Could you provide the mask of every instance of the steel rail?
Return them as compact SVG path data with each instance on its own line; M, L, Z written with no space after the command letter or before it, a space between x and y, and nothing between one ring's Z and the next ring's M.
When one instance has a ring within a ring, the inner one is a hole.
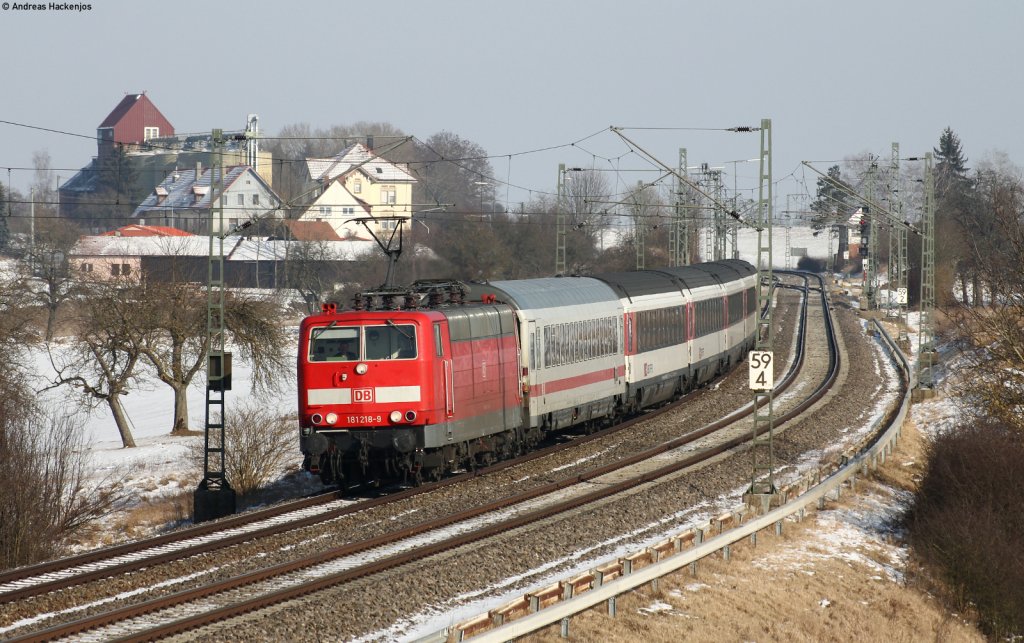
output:
M90 618L50 628L15 640L42 640L74 634L208 596L384 545L428 531L434 530L565 488L631 465L700 438L749 414L749 407L689 434L608 465L505 498L487 505L409 527L400 531L344 546L319 554L142 603L118 609ZM563 502L450 539L387 558L294 587L281 590L237 604L147 630L141 637L164 636L282 601L375 573L547 518L621 492L683 469L748 441L748 436L742 435L661 468ZM802 305L799 359L793 362L790 372L780 385L787 387L795 380L803 361L802 345L806 330L806 310L809 298L805 295ZM829 377L817 388L830 387L836 375L838 360L830 359L833 365ZM649 414L629 421L629 425L652 418ZM784 415L782 422L800 413L797 409ZM659 410L663 413L678 405L674 403ZM834 342L829 351L835 356ZM826 328L831 326L831 320L827 318Z
M544 457L565 447L561 444L555 444L517 457L440 480L310 516L201 543L190 547L143 556L130 561L79 572L60 578L28 584L0 592L0 605L44 594L221 549L260 538L268 537L427 493L479 476L490 474ZM343 499L343 491L338 490L306 498L145 539L104 548L69 557L15 569L0 574L0 587L36 578L143 552L196 538L200 538ZM652 417L651 412L624 421L573 441L574 446L607 437ZM668 412L707 392L700 388L661 408L657 412Z

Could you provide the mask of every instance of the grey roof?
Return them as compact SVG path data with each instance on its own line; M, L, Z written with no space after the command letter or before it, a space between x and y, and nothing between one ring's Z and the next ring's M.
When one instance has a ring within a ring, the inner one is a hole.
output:
M507 281L499 281L470 285L470 298L476 299L483 294L495 294L499 300L512 303L521 309L539 309L596 303L617 301L619 297L607 284L595 279L584 277L566 277L564 278L547 278Z
M137 217L152 211L199 209L210 209L210 188L212 179L220 174L219 168L205 168L197 180L195 169L178 170L165 178L146 198L138 207L132 215ZM276 198L274 194L259 175L248 166L238 165L226 169L223 190L228 190L233 183L244 175L249 175L257 180ZM272 209L278 205L277 203L261 204L261 209ZM166 195L161 202L161 196L165 191Z
M375 181L394 182L416 182L412 175L401 166L375 155L370 150L360 143L356 143L346 148L333 158L306 158L307 166L311 179L319 181L332 180L358 165L360 170Z
M209 237L196 235L167 237L163 236L143 236L137 237L97 235L99 236L82 236L71 252L71 256L122 256L126 257L162 255L171 256L209 256ZM226 251L229 246L230 241L226 240Z
M195 235L180 237L123 237L101 236L83 236L70 252L72 256L99 256L122 257L161 256L209 257L209 236ZM232 236L224 240L225 259L229 261L263 261L284 260L291 246L304 242L260 239ZM324 258L340 261L352 261L377 248L374 241L336 241L323 243Z
M678 282L669 276L652 271L633 271L629 272L602 273L591 276L608 284L622 296L631 299L637 297L668 292L679 293L680 289Z
M67 181L62 184L59 189L61 191L72 192L89 193L94 192L97 188L99 173L97 160L94 158L89 165L80 170Z
M658 271L671 275L683 283L687 288L691 289L732 280L745 276L756 274L756 269L746 261L732 259L722 261L702 263L688 266L659 268Z

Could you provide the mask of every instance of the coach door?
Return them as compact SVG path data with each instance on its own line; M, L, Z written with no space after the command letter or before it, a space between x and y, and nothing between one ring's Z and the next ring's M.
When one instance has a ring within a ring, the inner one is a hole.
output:
M435 405L443 400L444 408L444 415L441 421L445 424L446 440L450 442L453 438L452 431L452 419L454 415L454 404L452 354L445 352L446 343L443 332L443 325L436 321L433 325L434 339L434 347L436 360L435 373L435 383L439 384L440 391L436 390Z
M691 300L686 302L686 341L689 364L692 366L694 362L693 349L693 344L695 337L695 307L693 301Z
M522 381L521 383L524 401L524 424L529 427L531 415L535 415L532 400L540 393L539 378L541 363L541 339L538 333L536 320L529 320L527 326L527 359L523 360L521 374Z

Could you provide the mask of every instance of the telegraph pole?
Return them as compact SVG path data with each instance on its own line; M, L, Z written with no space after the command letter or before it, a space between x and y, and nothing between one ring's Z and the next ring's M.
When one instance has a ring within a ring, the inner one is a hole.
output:
M932 153L928 152L924 158L924 211L922 221L922 265L917 375L918 399L932 398L935 393L934 367L936 358L934 319L935 297L935 197Z
M212 134L213 163L211 169L210 197L207 332L208 345L205 428L204 433L204 476L194 494L193 521L197 523L222 517L236 512L236 496L227 479L225 468L225 392L231 388L231 355L225 351L225 331L224 308L225 291L224 270L224 239L226 235L223 207L223 148L224 142L222 129L213 129Z
M862 232L867 230L867 237L862 236L862 245L866 240L867 247L862 249L861 254L863 258L863 275L864 281L861 306L861 310L872 310L877 308L876 293L876 282L877 266L876 259L877 235L878 231L873 224L870 214L870 206L862 206L866 223L861 226ZM871 160L866 175L865 187L866 201L874 201L875 176L876 163Z
M908 258L908 234L905 226L894 224L891 228L889 253L890 259L890 281L894 281L898 323L898 342L909 342L908 329L908 275L909 271ZM902 220L902 198L900 192L899 143L893 141L892 146L890 177L890 207L894 217L898 220Z
M636 270L643 270L645 267L645 232L643 219L645 214L645 208L643 202L643 194L644 186L643 181L638 181L634 199L634 242L636 250Z
M670 232L670 265L674 267L690 265L689 240L689 227L684 215L686 203L684 196L684 182L677 176L675 176L675 204ZM678 174L682 175L686 173L687 163L687 153L686 148L680 148Z
M771 119L762 119L760 128L761 140L760 176L758 198L757 244L758 248L756 296L757 306L755 349L749 356L750 387L753 391L752 475L751 483L747 496L748 502L767 508L777 491L774 481L773 431L774 425L773 407L774 365L772 349L773 339L771 298L773 281L772 232L773 220L771 126ZM767 311L764 316L759 315L762 310Z
M558 173L557 194L556 237L555 266L555 275L566 275L566 259L567 215L565 211L565 164L559 164Z
M724 195L723 170L717 169L712 172L712 184L716 202L714 211L715 219L715 240L716 252L715 261L727 259L728 235L727 213L724 203Z

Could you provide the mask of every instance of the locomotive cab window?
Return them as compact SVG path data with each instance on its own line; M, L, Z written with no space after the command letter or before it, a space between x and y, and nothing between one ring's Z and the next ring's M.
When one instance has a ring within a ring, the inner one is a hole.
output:
M309 348L309 361L357 361L359 357L360 327L335 327L316 327L311 330Z
M415 327L410 324L390 324L383 326L369 326L365 328L365 352L367 361L397 359L413 359L417 357Z

